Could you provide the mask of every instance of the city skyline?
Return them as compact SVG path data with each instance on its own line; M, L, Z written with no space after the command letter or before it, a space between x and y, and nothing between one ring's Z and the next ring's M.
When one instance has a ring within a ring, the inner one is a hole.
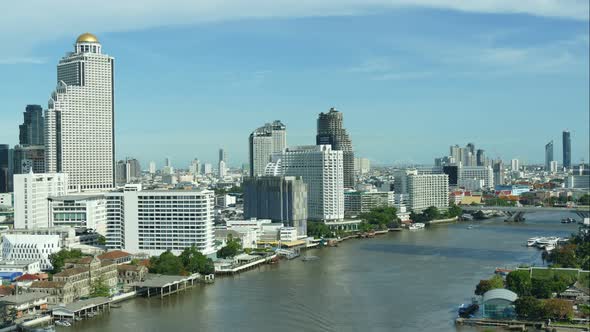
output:
M159 164L168 154L178 167L186 168L194 157L214 163L218 146L223 146L230 156L230 165L234 167L248 161L248 148L243 138L262 123L280 119L289 129L289 146L313 144L316 115L334 106L345 115L349 133L354 139L355 155L368 158L375 164L413 163L428 164L450 145L473 141L485 150L488 158L519 159L527 163L543 164L543 141L561 142L560 131L568 129L572 136L572 165L588 159L588 21L587 4L555 3L549 14L536 6L515 8L468 9L442 5L436 9L411 4L404 8L390 7L378 14L362 11L363 5L354 5L348 16L331 10L325 17L317 17L305 10L299 14L272 18L222 19L212 22L189 22L184 26L169 26L169 21L132 30L124 26L105 32L104 27L79 24L80 31L57 31L50 37L37 36L27 40L28 49L24 50L3 33L0 38L9 51L0 60L0 70L7 82L24 81L27 85L4 84L5 103L0 124L0 142L16 146L23 109L29 104L39 104L46 110L50 87L55 86L55 64L71 46L75 37L86 30L96 34L108 52L117 58L116 90L116 160L129 156L139 159L144 167L153 159ZM470 118L484 120L450 130L452 123ZM459 53L447 54L437 47L446 42ZM281 45L268 54L265 44ZM529 125L538 129L525 134L521 130ZM206 122L224 121L224 126L210 126ZM555 156L561 155L561 144L556 144ZM428 17L436 17L436 23L426 23ZM417 56L434 52L433 57ZM467 31L458 37L457 31ZM21 14L16 7L14 16ZM432 40L435 34L441 41Z

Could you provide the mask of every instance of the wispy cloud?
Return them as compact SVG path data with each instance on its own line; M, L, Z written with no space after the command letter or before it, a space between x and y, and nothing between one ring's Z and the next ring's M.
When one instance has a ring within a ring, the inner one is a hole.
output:
M10 57L6 58L0 58L0 65L6 65L25 64L42 64L46 63L46 59L42 58L26 57Z
M589 20L589 0L407 0L284 0L280 1L262 0L229 0L225 1L209 0L125 0L106 0L95 2L86 2L82 7L78 0L29 0L27 1L7 1L0 12L0 41L4 53L20 56L30 54L38 44L67 36L73 36L83 31L91 31L97 33L126 31L172 25L241 19L357 15L361 15L403 8L431 8L481 13L506 14L522 14L578 20ZM55 24L55 22L67 22L67 24Z

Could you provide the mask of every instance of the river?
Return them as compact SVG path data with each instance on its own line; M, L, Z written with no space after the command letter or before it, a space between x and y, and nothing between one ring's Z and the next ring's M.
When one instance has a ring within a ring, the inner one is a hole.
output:
M541 251L523 246L528 238L541 235L567 236L577 230L577 225L559 223L564 214L535 213L526 215L527 221L521 224L504 223L500 218L471 223L475 226L469 230L466 223L433 226L424 230L396 232L370 239L355 239L341 243L339 247L309 250L307 254L319 256L320 260L304 262L299 259L266 266L232 277L219 277L213 285L202 285L183 293L164 298L138 298L123 303L121 308L114 308L108 313L58 330L95 331L377 331L474 331L472 327L455 328L453 321L458 304L469 301L479 280L491 277L496 267L513 267L520 263L542 265Z

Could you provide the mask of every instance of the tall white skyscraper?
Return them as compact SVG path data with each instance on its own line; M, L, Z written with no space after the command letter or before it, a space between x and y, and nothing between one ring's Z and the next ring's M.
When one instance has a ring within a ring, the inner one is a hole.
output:
M300 176L304 182L308 187L308 218L314 220L321 220L325 221L336 220L342 220L344 217L344 192L343 151L332 150L331 145L317 145L313 146L302 146L287 148L280 155L280 161L277 161L283 175L290 176Z
M512 159L511 162L511 170L514 171L518 171L520 170L520 166L519 161L518 159Z
M218 166L218 176L221 180L222 179L227 175L227 170L225 162L226 161L220 160Z
M286 147L286 126L278 120L271 123L268 123L252 132L249 137L249 154L250 176L259 176L264 174L266 165L268 164L273 153L281 153Z
M97 190L113 188L115 184L115 174L114 99L114 58L102 53L102 47L97 38L89 33L83 33L76 41L74 50L61 59L57 67L57 88L52 94L48 104L45 121L46 169L48 173L68 173L70 188L76 190Z
M53 196L63 196L67 194L68 182L68 175L63 173L45 174L38 174L28 173L14 175L14 209L15 215L14 228L19 229L45 228L49 227L49 208L48 197Z

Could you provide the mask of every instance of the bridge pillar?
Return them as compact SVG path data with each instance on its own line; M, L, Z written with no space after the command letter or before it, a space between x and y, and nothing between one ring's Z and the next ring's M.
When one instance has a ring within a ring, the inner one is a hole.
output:
M524 217L525 212L520 211L518 212L512 212L506 211L506 213L508 216L505 220L505 222L524 222L525 218Z

